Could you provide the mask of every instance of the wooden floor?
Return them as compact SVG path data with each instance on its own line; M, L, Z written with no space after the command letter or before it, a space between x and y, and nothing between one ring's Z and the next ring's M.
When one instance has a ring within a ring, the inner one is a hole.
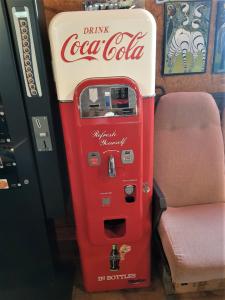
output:
M124 290L108 292L96 293L89 293L85 292L82 284L82 280L78 250L77 245L74 249L74 240L70 243L63 244L64 257L66 261L70 263L72 261L74 266L75 272L75 286L73 290L73 295L72 300L225 300L225 290L214 291L197 293L192 293L180 295L176 295L168 296L166 295L157 270L158 262L156 258L152 258L152 262L157 262L153 265L153 269L152 282L151 287L143 289ZM74 255L75 252L75 256L71 257L72 253Z
M225 293L221 291L215 292L209 292L194 294L177 295L171 296L166 296L163 291L159 286L153 284L153 287L148 289L143 289L132 291L121 291L115 292L93 293L87 293L79 288L74 289L73 296L72 300L225 300Z
M110 292L94 293L88 293L83 290L80 269L77 269L75 277L75 282L76 286L73 291L73 295L72 300L225 300L225 290L216 291L210 292L206 292L178 295L167 296L164 291L163 287L159 278L159 276L155 275L152 283L151 287L143 289L123 290Z

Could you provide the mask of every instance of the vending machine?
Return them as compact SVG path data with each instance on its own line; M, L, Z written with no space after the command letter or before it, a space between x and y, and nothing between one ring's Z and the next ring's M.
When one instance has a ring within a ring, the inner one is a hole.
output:
M63 159L63 149L58 148L60 132L56 120L58 115L50 83L51 75L47 65L47 44L43 41L44 17L41 1L29 0L0 0L0 119L0 268L0 299L9 300L23 300L28 299L39 300L56 299L60 294L60 300L69 300L72 293L72 276L65 277L56 259L57 243L54 235L55 231L54 220L65 217L66 192L68 188L63 180L63 172L60 164Z
M143 287L149 286L150 282L151 203L153 182L153 127L155 80L156 25L153 17L147 10L137 9L135 10L121 10L59 13L51 22L49 31L53 65L64 135L77 232L77 238L80 250L84 284L87 291L99 291L115 289Z

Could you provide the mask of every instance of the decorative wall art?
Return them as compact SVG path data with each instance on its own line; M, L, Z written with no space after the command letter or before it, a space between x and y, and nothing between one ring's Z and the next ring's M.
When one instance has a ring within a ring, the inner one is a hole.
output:
M206 71L206 67L208 47L208 40L210 21L211 1L175 1L171 2L165 3L165 14L164 49L164 58L163 71L164 75L186 74L197 73L203 73Z
M225 1L218 1L217 7L216 26L215 38L214 53L213 72L216 73L225 73Z
M156 4L162 4L170 1L168 0L156 0Z
M145 6L145 0L86 0L83 2L84 6L84 10L99 10L118 9L125 9L140 8L144 8Z

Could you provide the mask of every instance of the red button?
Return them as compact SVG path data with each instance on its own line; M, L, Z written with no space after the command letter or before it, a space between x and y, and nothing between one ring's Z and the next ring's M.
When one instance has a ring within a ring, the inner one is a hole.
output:
M94 158L90 158L90 165L93 166L97 166L99 163L99 161L97 157L92 157Z

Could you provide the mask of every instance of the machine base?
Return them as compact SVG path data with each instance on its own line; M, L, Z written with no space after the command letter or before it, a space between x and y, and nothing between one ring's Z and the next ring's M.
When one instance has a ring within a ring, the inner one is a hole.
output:
M89 292L105 291L114 290L136 288L149 287L150 283L150 254L149 235L135 243L131 243L124 241L118 244L118 261L112 259L112 245L104 246L97 246L89 245L89 247L81 245L81 254L82 252L81 258L84 286L85 290Z

